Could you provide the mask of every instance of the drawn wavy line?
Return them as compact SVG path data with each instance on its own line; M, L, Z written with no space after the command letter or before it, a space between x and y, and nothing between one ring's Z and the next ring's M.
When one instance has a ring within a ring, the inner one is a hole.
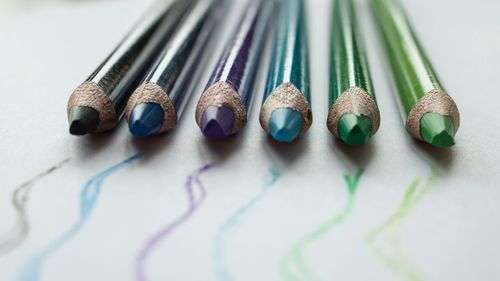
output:
M10 230L5 239L0 240L0 256L4 255L18 247L27 237L30 229L29 222L26 210L26 206L28 202L31 191L37 182L50 175L61 168L71 160L69 158L60 162L25 182L15 189L12 195L12 204L16 212L17 217L14 227Z
M408 188L400 205L394 214L389 217L383 224L375 228L367 237L366 242L372 250L375 256L382 260L387 266L407 280L416 281L421 281L426 280L424 276L416 267L401 248L400 243L400 235L402 226L412 212L428 192L429 192L439 176L437 168L433 167L430 175L422 187L420 179L415 179ZM385 235L387 235L390 248L386 251L377 246L377 242Z
M188 208L182 215L162 229L148 240L146 242L143 247L139 252L136 259L135 268L135 276L137 281L144 281L148 280L145 269L146 262L154 249L170 234L187 221L191 217L204 201L206 197L206 189L200 178L207 171L214 167L214 164L208 164L198 169L192 174L188 176L185 187L188 199ZM201 196L196 201L194 191L194 186L193 182L196 182Z
M43 267L46 261L67 243L73 239L81 230L85 225L90 217L91 213L97 202L101 189L103 183L109 176L125 167L139 158L139 155L135 155L115 165L100 173L89 180L84 186L80 195L80 215L76 223L67 231L58 238L49 244L41 251L28 260L26 264L22 267L18 280L23 281L33 281L40 280Z
M230 216L228 220L224 222L217 232L214 239L214 270L219 280L229 281L234 279L227 268L224 254L225 252L225 244L231 231L235 231L241 223L245 216L249 214L256 206L259 202L263 200L275 184L280 179L280 172L275 169L270 169L270 177L266 179L265 183L260 193L242 206Z
M344 178L348 188L348 199L341 212L295 243L291 249L283 258L280 265L280 271L283 278L288 281L320 280L313 271L307 264L304 258L304 252L305 248L327 234L337 226L346 220L353 210L356 196L356 192L358 188L360 180L363 174L364 170L360 170L353 176L345 175Z

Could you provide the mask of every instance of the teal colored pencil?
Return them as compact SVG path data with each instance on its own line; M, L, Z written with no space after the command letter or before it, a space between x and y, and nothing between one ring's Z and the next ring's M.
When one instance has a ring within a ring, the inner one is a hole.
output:
M263 129L277 141L291 143L310 128L312 121L309 66L306 15L304 0L286 0L281 2L277 22L274 49L266 89L260 114L260 122Z

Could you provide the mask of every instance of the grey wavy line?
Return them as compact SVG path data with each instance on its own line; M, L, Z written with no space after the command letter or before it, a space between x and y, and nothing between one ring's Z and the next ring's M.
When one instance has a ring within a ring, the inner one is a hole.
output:
M12 204L17 214L17 220L15 226L11 229L6 238L0 240L0 256L4 255L18 247L27 237L30 229L28 217L27 216L26 207L31 191L36 183L40 180L48 176L61 168L70 161L69 157L31 179L25 182L15 189L12 195Z

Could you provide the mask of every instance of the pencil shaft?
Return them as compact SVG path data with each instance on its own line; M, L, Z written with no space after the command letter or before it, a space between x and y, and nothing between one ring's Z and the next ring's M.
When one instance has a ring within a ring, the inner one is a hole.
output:
M305 4L303 0L289 0L287 1L282 1L280 6L276 29L275 41L271 65L269 72L267 85L263 100L263 104L276 88L286 83L293 84L306 98L309 103L311 99L310 90L309 53L307 35Z
M274 0L250 0L242 19L235 33L226 48L208 84L207 89L216 82L227 82L233 87L240 96L245 108L248 110L251 100L255 77L264 45L266 35L272 13L273 13L275 2Z
M332 134L347 144L357 146L366 144L377 131L380 125L380 117L370 74L363 41L355 13L354 0L335 0L331 29L331 48L329 110L327 125Z
M352 0L335 0L331 31L331 41L330 102L330 109L340 96L346 91L354 87L360 88L366 92L375 102L376 100L363 42L357 20Z
M304 0L291 0L287 1L280 1L279 10L277 15L274 45L266 88L261 107L259 120L263 129L276 141L290 143L294 141L308 130L312 123L310 84L306 17L306 13Z
M401 102L406 121L406 130L414 137L440 148L448 148L455 144L455 135L460 125L460 116L457 105L442 87L433 69L408 21L400 3L395 0L373 0L373 9L386 45L386 49L396 81Z
M224 0L201 0L182 22L180 28L175 33L157 62L148 75L146 79L145 83L152 82L159 86L169 97L176 111L178 118L181 114L191 94L190 85L195 84L205 61L203 57L204 51L209 48L209 43L217 24L220 13L223 9Z
M86 81L96 83L110 99L115 109L118 120L122 116L128 97L143 79L148 69L154 61L157 55L160 51L159 49L170 37L175 27L188 7L191 5L192 0L178 0L174 1L164 1L151 9L139 22L111 54L91 76Z
M376 16L385 43L388 56L394 73L402 104L407 116L417 102L432 90L443 89L413 30L398 0L373 0L373 10Z

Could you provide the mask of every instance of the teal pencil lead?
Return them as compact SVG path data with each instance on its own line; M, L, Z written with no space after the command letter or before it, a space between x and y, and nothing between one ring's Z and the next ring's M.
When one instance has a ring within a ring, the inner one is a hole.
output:
M273 111L269 120L269 127L271 136L277 141L282 142L290 143L294 141L300 134L302 130L303 126L303 118L299 112L289 108L281 108Z

